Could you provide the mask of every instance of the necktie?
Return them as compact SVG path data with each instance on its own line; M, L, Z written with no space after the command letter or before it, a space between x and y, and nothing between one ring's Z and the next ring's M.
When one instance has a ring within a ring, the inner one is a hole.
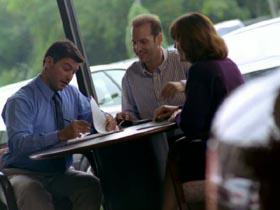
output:
M54 102L55 114L56 125L57 129L59 129L60 130L64 128L64 119L62 109L61 99L58 93L56 91L52 98L53 102Z
M57 92L56 91L52 98L54 105L54 111L57 130L58 129L60 130L64 128L64 119L62 109L62 102L61 98ZM59 158L53 159L52 163L54 172L55 171L65 171L72 163L72 157L71 155L67 155L67 156Z

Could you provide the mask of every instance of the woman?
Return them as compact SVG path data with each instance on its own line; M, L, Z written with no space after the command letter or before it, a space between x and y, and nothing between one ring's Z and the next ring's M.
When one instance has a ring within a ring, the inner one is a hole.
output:
M170 120L175 120L184 132L187 138L192 139L201 138L205 140L209 137L210 128L214 115L224 98L233 90L244 82L241 74L236 64L227 57L228 52L224 41L217 33L210 19L199 13L190 13L177 19L171 26L171 35L175 42L175 46L179 53L182 60L189 61L192 65L189 70L185 93L187 99L183 107L169 106L162 106L155 111L155 118L158 118L171 116Z
M188 140L201 139L203 141L189 141L175 148L176 160L179 156L179 173L181 182L204 179L205 169L205 160L206 142L210 135L210 128L215 113L226 96L233 90L244 82L241 74L236 64L227 57L228 51L224 41L217 33L210 19L199 13L189 13L177 19L171 26L171 34L175 42L175 46L180 54L181 59L192 63L188 73L188 78L185 90L186 98L185 104L181 107L165 105L157 109L154 116L156 120L168 117L171 121L175 120L182 130ZM170 200L170 196L166 196L164 209L173 209L172 204Z

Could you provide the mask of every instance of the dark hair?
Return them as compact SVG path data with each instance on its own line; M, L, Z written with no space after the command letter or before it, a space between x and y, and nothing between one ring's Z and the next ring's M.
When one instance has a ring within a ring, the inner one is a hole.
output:
M137 27L141 26L145 24L150 24L151 30L151 34L154 36L156 36L160 34L162 30L161 23L159 17L157 15L149 14L143 14L135 17L132 21L132 27Z
M84 58L83 56L75 44L69 40L64 40L62 41L57 41L52 44L48 49L45 54L44 58L43 63L45 62L45 58L49 56L53 58L54 62L56 62L64 58L70 58L74 60L79 63L83 63L84 62Z
M180 17L173 22L170 28L171 35L173 39L179 42L182 49L185 54L187 60L192 63L196 62L200 60L209 59L222 59L227 57L228 51L226 45L224 41L217 33L213 25L213 24L209 18L199 13L190 13Z

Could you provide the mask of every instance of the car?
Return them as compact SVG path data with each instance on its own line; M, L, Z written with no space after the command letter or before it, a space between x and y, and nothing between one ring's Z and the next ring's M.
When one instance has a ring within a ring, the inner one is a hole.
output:
M221 22L218 23L214 25L214 26L216 30L220 36L224 36L224 35L237 29L241 28L245 26L243 22L241 20L237 19L231 19L233 20L228 20Z
M99 105L102 110L114 116L116 115L116 113L121 111L121 91L122 93L121 87L122 79L124 75L127 68L133 63L139 59L133 58L109 64L103 65L91 66L90 68L92 76L93 83L95 88Z
M236 30L225 35L223 37L227 45L229 53L228 57L235 61L242 73L247 80L270 72L279 70L280 62L280 44L279 40L280 34L280 18L275 18L256 23Z
M243 27L245 26L243 22L241 20L237 19L231 19L233 20L228 20L221 22L218 23L214 25L215 28L218 34L223 37L225 35L233 31ZM172 51L176 51L176 50L174 46L175 45L171 45L167 47L167 49Z

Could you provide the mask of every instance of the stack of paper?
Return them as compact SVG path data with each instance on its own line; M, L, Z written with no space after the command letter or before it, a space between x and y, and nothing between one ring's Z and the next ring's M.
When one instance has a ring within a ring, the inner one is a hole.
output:
M106 128L106 116L104 112L100 109L95 100L92 96L90 101L91 107L93 121L93 124L95 128L98 133L107 133Z

